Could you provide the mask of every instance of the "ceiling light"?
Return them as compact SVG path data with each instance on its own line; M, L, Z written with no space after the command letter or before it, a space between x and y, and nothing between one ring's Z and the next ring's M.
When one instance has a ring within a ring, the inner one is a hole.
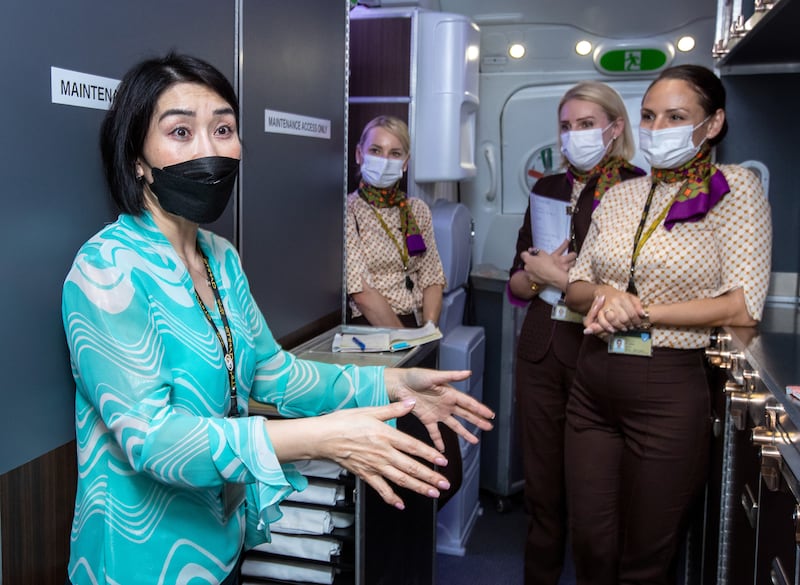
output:
M576 53L582 56L588 55L592 50L592 43L586 40L581 40L576 44L575 49Z
M508 51L509 56L515 59L521 59L525 54L526 50L524 45L520 43L515 43L510 45Z
M677 45L678 50L683 52L687 52L693 50L695 46L695 39L691 36L683 36L678 40Z

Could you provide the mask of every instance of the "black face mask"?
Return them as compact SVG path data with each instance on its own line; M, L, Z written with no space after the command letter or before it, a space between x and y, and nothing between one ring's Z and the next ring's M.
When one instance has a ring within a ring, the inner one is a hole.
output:
M164 210L199 224L213 223L221 216L231 196L234 184L238 175L239 159L217 156L212 156L192 160L158 169L151 167L153 178L150 188L157 197L160 205Z

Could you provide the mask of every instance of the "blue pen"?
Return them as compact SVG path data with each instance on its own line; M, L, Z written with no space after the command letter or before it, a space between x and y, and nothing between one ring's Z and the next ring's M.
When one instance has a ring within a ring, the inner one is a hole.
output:
M397 342L392 345L392 349L395 350L405 349L411 346L406 342Z
M361 351L365 351L366 347L365 343L361 341L361 340L354 336L352 336L352 341L359 347Z

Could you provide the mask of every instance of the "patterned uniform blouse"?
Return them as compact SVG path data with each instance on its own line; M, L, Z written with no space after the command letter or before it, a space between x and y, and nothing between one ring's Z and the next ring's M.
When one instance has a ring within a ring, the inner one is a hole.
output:
M406 288L402 261L399 251L373 212L380 213L388 227L394 231L397 241L402 245L403 241L400 225L400 212L398 207L373 208L355 192L350 194L347 200L346 227L347 265L347 293L351 294L363 291L362 277L388 300L395 314L404 315L412 314L415 308L422 307L423 290L429 286L438 284L445 285L445 279L441 262L436 246L430 209L421 199L409 197L411 208L428 249L423 254L410 257L408 271L414 285L411 291ZM350 305L355 317L362 315L351 300Z
M250 292L237 252L229 242L202 229L198 235L199 246L209 259L232 328L240 418L226 418L230 404L229 384L220 344L196 300L191 277L148 213L138 218L124 214L81 247L63 286L62 313L76 386L76 429L78 452L78 481L68 574L73 584L218 583L233 570L247 535L249 547L269 537L268 523L280 518L279 502L295 489L303 489L307 482L290 466L278 463L263 418L246 416L249 398L275 404L284 416L301 417L353 406L387 404L382 368L343 367L299 360L278 346ZM223 512L222 493L225 482L247 484L247 501L227 519ZM223 327L215 305L207 309L221 332Z
M673 303L700 298L714 298L737 288L743 288L748 313L755 319L760 319L769 283L771 255L771 221L770 210L760 182L752 172L735 165L718 165L731 189L700 221L676 223L669 231L661 224L646 241L636 261L634 280L643 305ZM610 285L623 292L627 288L634 240L651 183L650 176L619 183L607 193L593 215L592 224L577 262L569 274L569 282L584 281ZM654 346L685 349L705 347L709 342L710 328L657 327L652 332ZM655 191L646 226L671 202L680 183L660 183Z

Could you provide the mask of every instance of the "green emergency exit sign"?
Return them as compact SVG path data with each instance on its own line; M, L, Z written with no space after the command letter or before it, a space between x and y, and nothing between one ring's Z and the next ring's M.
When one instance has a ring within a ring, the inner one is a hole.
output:
M667 63L668 56L663 50L652 48L625 48L610 50L602 54L597 63L600 68L608 72L617 73L628 73L651 72L660 69Z

